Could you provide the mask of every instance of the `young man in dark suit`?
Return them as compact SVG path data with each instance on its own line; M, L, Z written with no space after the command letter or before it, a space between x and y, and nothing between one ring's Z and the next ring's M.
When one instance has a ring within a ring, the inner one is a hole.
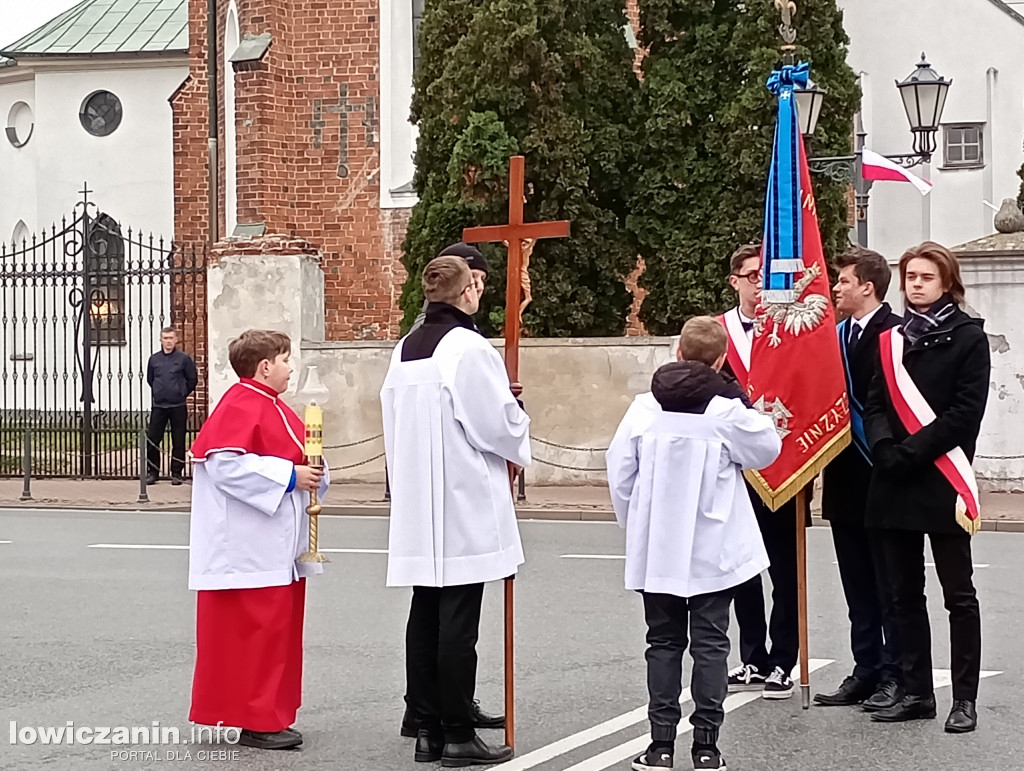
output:
M834 692L815 694L814 702L823 706L847 706L861 704L864 711L876 711L895 706L903 696L899 639L894 617L891 586L885 572L879 532L866 526L867 496L873 466L863 428L863 409L879 359L879 333L902 324L902 320L884 301L891 277L891 269L881 254L856 246L835 260L840 275L834 288L837 310L848 318L838 326L850 400L852 442L823 472L822 514L830 523L840 574L849 613L854 670Z

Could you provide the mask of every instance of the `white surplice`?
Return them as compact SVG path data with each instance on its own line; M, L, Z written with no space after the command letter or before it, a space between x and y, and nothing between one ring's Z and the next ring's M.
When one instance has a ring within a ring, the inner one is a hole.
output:
M297 579L323 572L321 563L300 563L296 559L308 549L309 519L305 509L309 502L309 493L298 490L287 491L294 467L291 461L276 457L226 451L213 453L193 466L192 511L190 522L189 590L247 589L286 585ZM319 492L322 497L328 489L327 468Z
M525 467L530 463L529 419L510 392L508 379L501 357L485 337L459 326L446 333L430 358L402 362L403 339L395 349L381 393L385 446L391 496L387 585L443 587L490 581L513 575L524 559L510 488L506 460Z
M719 591L739 585L764 570L769 563L741 470L763 468L776 460L782 445L772 420L736 400L714 396L703 414L665 412L650 392L637 396L624 417L606 454L608 481L617 521L626 531L625 588L687 597Z

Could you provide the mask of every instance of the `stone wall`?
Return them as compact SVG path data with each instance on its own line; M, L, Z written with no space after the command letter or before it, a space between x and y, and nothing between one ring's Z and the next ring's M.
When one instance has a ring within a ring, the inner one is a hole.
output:
M550 340L523 340L521 350L521 380L525 387L522 399L531 417L534 463L527 473L528 485L604 484L604 451L633 396L648 389L653 370L670 359L671 338L643 338L601 338ZM379 391L387 369L394 342L303 342L303 363L314 364L332 396L325 408L325 437L326 455L336 480L375 482L383 483L383 470ZM501 341L495 341L500 352Z

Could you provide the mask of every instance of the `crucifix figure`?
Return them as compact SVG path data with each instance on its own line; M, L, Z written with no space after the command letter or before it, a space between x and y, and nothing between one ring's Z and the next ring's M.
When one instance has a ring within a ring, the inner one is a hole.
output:
M565 238L571 233L569 220L529 223L524 222L524 190L525 160L523 156L510 157L508 224L502 225L465 228L462 240L467 243L504 242L508 249L505 327L505 362L512 392L518 398L523 391L519 380L519 340L523 312L531 300L528 260L524 261L523 252L524 242L547 238ZM513 578L505 578L505 712L506 718L505 745L514 748L514 702L513 659L514 627ZM510 468L510 482L514 481L514 469Z

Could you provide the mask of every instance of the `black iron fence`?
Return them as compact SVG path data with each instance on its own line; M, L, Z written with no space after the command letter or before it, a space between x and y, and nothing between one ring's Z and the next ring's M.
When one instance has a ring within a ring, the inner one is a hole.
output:
M171 325L179 332L180 348L196 357L202 391L189 401L188 444L205 418L205 360L195 352L204 350L206 257L204 246L183 247L147 234L123 229L112 217L98 212L83 190L83 201L76 206L73 216L18 244L0 244L0 338L3 342L3 361L0 373L0 476L22 476L29 459L33 476L111 478L138 478L140 435L148 423L150 397L147 370L149 357L160 348L160 330ZM30 436L30 452L26 458L26 436Z

